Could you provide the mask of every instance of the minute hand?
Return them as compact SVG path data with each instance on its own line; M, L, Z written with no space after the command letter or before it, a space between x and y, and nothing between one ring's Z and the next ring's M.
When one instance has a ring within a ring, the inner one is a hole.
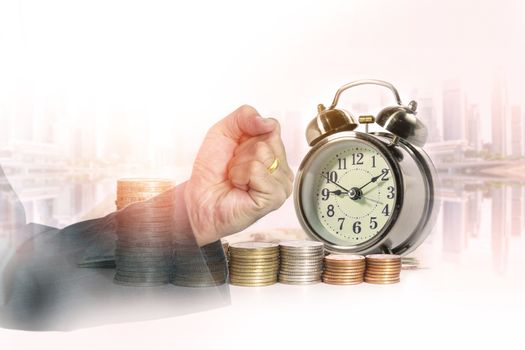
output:
M359 188L359 190L361 190L365 187L371 183L374 183L384 174L382 173L376 176L371 178L371 180Z
M330 182L334 184L345 191L347 193L350 191L348 190L342 186L337 183L337 182L330 180L330 178L329 177L322 174L320 175L322 176L328 180L328 182Z

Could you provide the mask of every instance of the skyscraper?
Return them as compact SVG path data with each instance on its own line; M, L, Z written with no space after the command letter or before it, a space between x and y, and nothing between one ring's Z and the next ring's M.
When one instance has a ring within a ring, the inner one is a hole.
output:
M468 107L467 111L466 120L466 130L467 142L468 146L472 148L477 151L481 150L482 146L480 122L480 111L478 105L473 104Z
M511 106L511 148L510 152L511 156L515 157L519 157L523 156L523 118L521 108L520 106Z
M492 89L492 94L491 99L492 105L491 109L492 121L491 129L492 133L492 152L498 155L506 155L507 153L507 111L507 92L506 83L502 77L499 75L494 78Z
M465 140L465 108L464 97L459 80L449 80L444 83L443 88L443 141L456 141Z

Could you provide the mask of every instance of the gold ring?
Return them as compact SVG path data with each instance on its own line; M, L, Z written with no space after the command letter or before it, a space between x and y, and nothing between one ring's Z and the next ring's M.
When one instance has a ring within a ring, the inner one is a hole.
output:
M271 165L267 168L269 173L271 174L275 172L278 168L279 166L279 160L276 158L275 158Z

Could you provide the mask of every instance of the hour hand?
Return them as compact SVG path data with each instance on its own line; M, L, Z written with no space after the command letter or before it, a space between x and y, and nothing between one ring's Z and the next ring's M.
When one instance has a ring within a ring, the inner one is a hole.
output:
M343 192L340 190L334 190L336 191L331 191L328 193L333 194L338 196L343 195L345 195L349 193L347 192Z
M348 190L336 182L331 180L328 176L323 173L320 175L328 180L328 183L332 183L343 190L347 193L350 191Z

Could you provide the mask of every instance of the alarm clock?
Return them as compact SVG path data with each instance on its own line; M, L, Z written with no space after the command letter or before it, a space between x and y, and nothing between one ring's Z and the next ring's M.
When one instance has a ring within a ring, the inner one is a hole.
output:
M437 177L435 168L430 158L422 149L426 141L428 132L421 120L416 117L417 104L414 100L403 106L398 92L392 84L379 80L360 80L344 85L337 91L330 107L318 105L318 115L307 125L306 138L311 148L303 160L297 173L294 188L294 203L299 222L309 236L324 243L327 250L333 253L355 253L359 254L382 253L406 255L420 245L429 234L435 222L438 208L435 192ZM398 105L383 108L377 116L360 116L357 120L347 111L336 107L341 93L348 89L365 84L377 85L390 89ZM376 123L383 128L381 132L368 132L370 123Z

